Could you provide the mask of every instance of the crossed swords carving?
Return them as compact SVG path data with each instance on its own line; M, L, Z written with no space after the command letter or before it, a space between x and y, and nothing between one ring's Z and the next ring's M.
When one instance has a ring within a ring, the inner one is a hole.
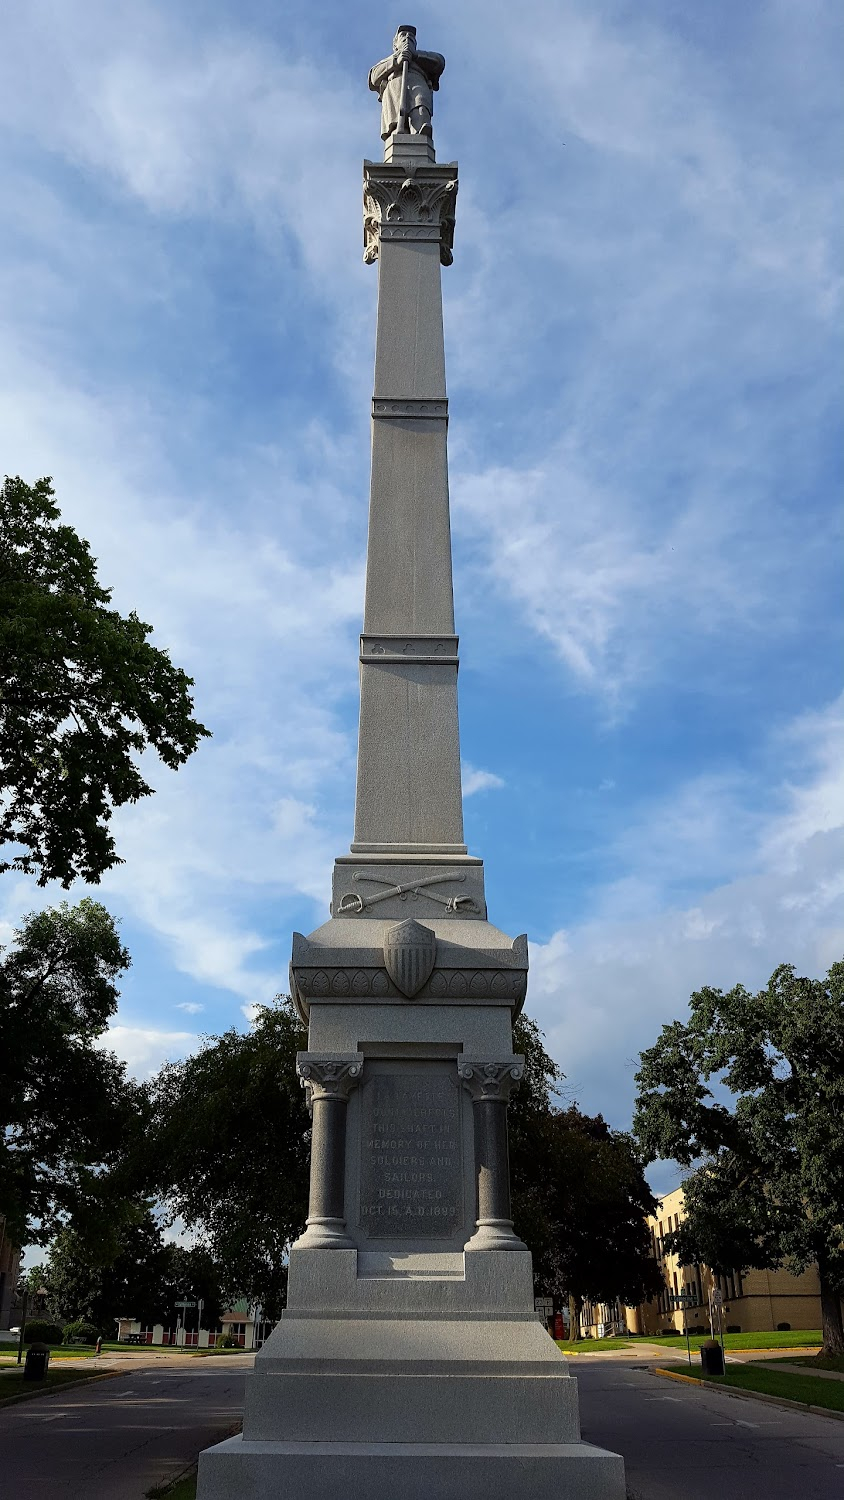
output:
M345 894L340 901L338 913L358 913L375 904L397 896L404 900L408 895L416 897L422 894L442 905L449 911L456 911L463 907L475 909L475 902L468 896L455 895L447 897L429 889L435 885L455 881L463 883L466 877L462 875L443 875L427 877L403 884L394 884L381 878L355 874L354 881L387 887L368 896L353 892Z

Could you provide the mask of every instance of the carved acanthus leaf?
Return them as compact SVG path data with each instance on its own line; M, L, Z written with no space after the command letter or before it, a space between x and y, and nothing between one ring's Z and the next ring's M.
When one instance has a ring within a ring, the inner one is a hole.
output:
M458 1073L473 1100L507 1100L513 1089L524 1076L524 1058L516 1055L505 1061L489 1061L464 1057L458 1061Z
M456 197L458 184L455 165L427 165L413 166L366 162L364 168L364 260L370 264L378 258L381 239L439 239L441 263L452 264Z
M346 1101L353 1088L360 1082L364 1060L362 1054L337 1054L299 1053L297 1057L297 1071L301 1082L308 1092L309 1103L316 1099L329 1098Z

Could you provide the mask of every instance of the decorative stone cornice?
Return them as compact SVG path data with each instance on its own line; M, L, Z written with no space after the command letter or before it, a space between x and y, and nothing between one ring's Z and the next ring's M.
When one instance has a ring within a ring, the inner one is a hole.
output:
M309 1105L319 1099L336 1099L346 1102L351 1092L360 1083L364 1060L363 1054L328 1054L304 1052L297 1054L296 1064L299 1077L308 1094Z
M364 161L364 260L369 264L377 260L381 241L391 240L413 241L430 240L439 241L441 263L447 265L452 263L457 186L457 164L444 164L388 162L380 163Z
M524 1000L527 978L525 970L437 968L427 982L413 998L415 1002L466 1001L494 1001L515 1004ZM319 968L296 967L291 982L305 999L362 1001L406 998L390 978L385 968L336 967L327 965Z
M506 1101L513 1089L521 1081L524 1071L524 1056L515 1056L506 1061L488 1061L463 1055L458 1061L458 1074L474 1101L487 1100Z

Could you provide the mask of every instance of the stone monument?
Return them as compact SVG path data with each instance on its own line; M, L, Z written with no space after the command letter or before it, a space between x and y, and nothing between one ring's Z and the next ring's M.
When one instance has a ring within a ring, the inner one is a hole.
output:
M288 1310L257 1356L247 1387L243 1433L201 1454L198 1500L238 1497L385 1500L624 1500L622 1458L580 1441L576 1381L534 1311L531 1256L511 1225L506 1106L523 1070L512 1048L512 1021L524 1002L528 966L526 937L511 939L487 920L482 860L468 855L463 839L457 700L458 640L454 630L446 442L448 424L439 266L451 263L458 167L436 162L431 125L432 99L445 59L417 51L414 27L399 27L392 56L371 69L369 83L381 98L385 161L364 163L364 257L379 266L366 600L360 651L361 703L354 843L335 865L330 919L307 938L294 934L290 987L308 1031L308 1050L297 1059L313 1120L310 1200L306 1231L290 1249Z

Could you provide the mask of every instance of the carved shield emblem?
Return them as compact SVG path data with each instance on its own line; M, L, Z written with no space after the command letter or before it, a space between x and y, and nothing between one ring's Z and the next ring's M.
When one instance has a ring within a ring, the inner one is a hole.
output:
M396 987L408 998L412 998L424 985L432 973L436 957L436 937L431 929L411 919L394 925L387 933L384 944L384 959L386 970Z

